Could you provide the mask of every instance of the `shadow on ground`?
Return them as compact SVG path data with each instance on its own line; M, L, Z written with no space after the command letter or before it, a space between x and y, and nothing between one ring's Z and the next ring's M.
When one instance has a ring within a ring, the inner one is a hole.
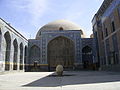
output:
M85 84L99 83L114 82L120 81L120 73L106 72L101 72L91 71L93 72L89 71L91 72L65 72L63 76L61 77L56 76L55 73L50 75L43 78L41 78L37 80L23 86L24 87L54 87L61 86L70 85Z

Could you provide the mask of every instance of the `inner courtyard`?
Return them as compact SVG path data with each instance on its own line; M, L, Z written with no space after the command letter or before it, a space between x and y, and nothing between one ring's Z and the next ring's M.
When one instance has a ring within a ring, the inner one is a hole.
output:
M68 1L56 0L18 0L1 0L0 3L0 65L0 90L120 90L120 0L78 0L74 1L70 0ZM94 12L98 6L99 2L101 2L101 6L98 8L97 12ZM21 30L17 30L16 27L19 29Z
M23 72L19 73L3 74L0 75L0 90L119 90L120 86L120 73L118 72L94 71L70 71L68 72L64 72L64 76L60 77L54 76L56 74L53 72Z

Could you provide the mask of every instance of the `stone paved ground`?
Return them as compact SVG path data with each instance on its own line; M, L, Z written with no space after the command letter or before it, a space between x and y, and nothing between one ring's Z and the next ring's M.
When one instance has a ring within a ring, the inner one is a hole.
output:
M70 72L64 72L64 76L62 77L58 77L52 72L34 72L16 73L6 74L0 75L0 90L120 90L120 71L119 73L115 72L105 72L99 71L101 72L95 71L80 71L72 72L68 71Z

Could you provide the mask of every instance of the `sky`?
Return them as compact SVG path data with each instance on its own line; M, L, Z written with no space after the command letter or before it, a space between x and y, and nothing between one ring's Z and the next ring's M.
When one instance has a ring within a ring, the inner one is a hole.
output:
M57 20L63 19L74 22L75 23L79 25L82 29L86 36L89 37L92 32L92 25L91 21L93 17L100 7L103 1L104 0L0 0L0 17L3 19L12 26L19 32L23 35L28 39L34 39L39 29L44 25L50 22Z

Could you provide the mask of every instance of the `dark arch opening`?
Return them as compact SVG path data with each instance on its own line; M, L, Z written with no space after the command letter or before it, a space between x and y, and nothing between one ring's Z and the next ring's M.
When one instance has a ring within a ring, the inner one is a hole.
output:
M88 46L86 46L82 49L82 53L87 54L93 53L92 52L92 48Z
M6 40L6 45L5 58L5 70L10 70L10 56L11 44L11 39L10 34L11 33L7 32L4 34L5 42Z
M16 38L13 42L14 49L13 62L13 70L17 70L18 62L18 44Z
M33 61L39 61L40 59L40 48L38 46L34 45L30 48L30 55L29 53L30 57L30 60Z
M60 31L64 30L63 27L60 27L59 29Z
M29 63L34 64L31 67L29 67L29 69L30 71L37 71L40 70L40 67L38 66L38 64L40 60L40 48L38 46L34 45L30 48L29 59L30 59L30 62ZM39 67L39 68L38 68Z
M24 63L25 71L27 71L27 55L28 51L27 50L27 46L25 46L25 47L24 51L25 49L24 57Z
M92 48L88 46L85 46L82 50L82 60L84 69L92 69L93 59L93 57Z
M61 36L57 37L49 42L47 48L47 54L48 68L49 72L50 70L54 70L56 66L60 64L64 66L64 68L69 69L73 68L74 64L74 59L75 55L73 54L75 54L74 43L73 41L65 37Z
M21 43L20 46L20 67L19 65L21 71L22 69L23 71L23 43Z

